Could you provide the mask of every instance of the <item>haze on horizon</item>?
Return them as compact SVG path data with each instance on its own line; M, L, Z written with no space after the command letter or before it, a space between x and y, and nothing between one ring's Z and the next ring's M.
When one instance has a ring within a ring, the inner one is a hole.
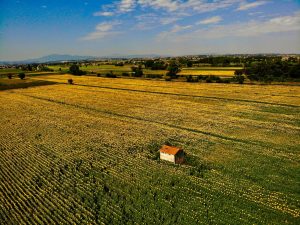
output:
M218 0L214 1L208 0L74 0L43 0L39 1L31 0L1 0L0 5L1 9L0 20L0 60L19 60L39 57L51 54L65 54L99 56L118 54L126 55L141 54L180 55L215 53L219 54L234 53L300 53L300 2L296 0Z

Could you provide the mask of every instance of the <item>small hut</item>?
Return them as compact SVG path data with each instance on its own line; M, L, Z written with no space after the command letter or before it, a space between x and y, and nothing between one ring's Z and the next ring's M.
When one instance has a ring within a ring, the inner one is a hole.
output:
M165 145L164 144L160 150L160 159L163 160L169 161L174 163L175 164L182 164L185 160L185 156L184 151L180 148L172 146Z

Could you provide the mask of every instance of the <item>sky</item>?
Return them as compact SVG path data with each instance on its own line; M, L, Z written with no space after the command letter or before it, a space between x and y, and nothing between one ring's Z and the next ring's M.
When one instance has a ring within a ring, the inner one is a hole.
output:
M0 0L0 60L18 60L34 58L52 54L65 54L91 56L133 55L140 54L179 55L210 54L261 53L300 53L300 0Z

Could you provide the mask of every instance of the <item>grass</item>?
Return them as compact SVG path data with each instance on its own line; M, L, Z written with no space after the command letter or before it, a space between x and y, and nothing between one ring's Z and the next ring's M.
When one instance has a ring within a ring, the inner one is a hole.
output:
M289 86L218 84L198 84L130 79L117 79L64 75L49 75L31 78L37 81L57 82L57 85L35 87L1 92L0 105L4 106L1 111L0 136L0 197L0 220L5 222L36 224L48 223L102 224L201 224L296 224L300 216L299 167L299 121L300 91L298 86ZM188 155L188 164L179 166L160 161L156 157L160 145L168 143L182 147ZM65 84L70 77L74 80L74 85Z
M3 77L7 77L7 74L17 74L21 72L25 72L19 69L11 68L7 68L5 69L0 69L0 78Z

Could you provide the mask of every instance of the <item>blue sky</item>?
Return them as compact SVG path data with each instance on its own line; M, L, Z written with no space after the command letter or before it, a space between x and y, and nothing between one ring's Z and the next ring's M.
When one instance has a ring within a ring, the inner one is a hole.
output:
M300 0L294 0L112 0L0 0L0 60L15 60L33 58L51 54L67 54L101 56L117 54L152 54L175 55L215 53L223 54L232 53L300 53Z

